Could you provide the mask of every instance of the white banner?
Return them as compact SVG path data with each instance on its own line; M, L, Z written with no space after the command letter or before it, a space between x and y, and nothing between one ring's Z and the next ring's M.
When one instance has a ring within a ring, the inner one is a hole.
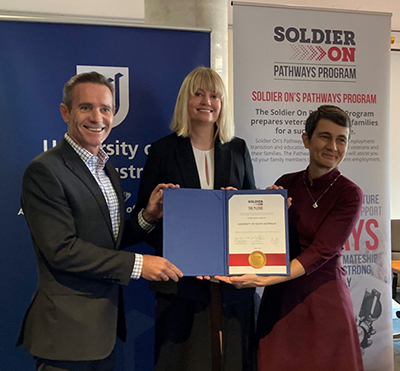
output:
M352 133L346 158L340 166L340 171L360 186L365 194L361 216L345 246L343 261L353 301L354 311L359 328L365 371L388 371L393 369L393 354L391 308L391 285L389 221L389 107L390 61L390 14L240 3L234 2L234 67L235 119L238 136L246 139L252 158L258 187L270 186L281 174L302 170L308 165L308 153L302 144L301 137L306 119L311 111L323 104L336 105L347 111L352 121Z

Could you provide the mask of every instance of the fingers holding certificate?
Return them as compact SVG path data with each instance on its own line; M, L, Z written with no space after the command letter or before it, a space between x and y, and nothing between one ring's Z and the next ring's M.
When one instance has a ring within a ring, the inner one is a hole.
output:
M286 191L281 189L262 191L254 193L247 193L229 192L228 207L228 241L229 267L228 274L242 274L246 273L265 274L288 274L287 234L286 221Z
M224 188L224 190L172 189L166 189L164 193L164 257L180 267L186 276L196 276L237 275L249 273L263 275L289 275L289 261L287 235L287 200L286 189L236 191ZM174 226L179 222L182 227L178 231Z

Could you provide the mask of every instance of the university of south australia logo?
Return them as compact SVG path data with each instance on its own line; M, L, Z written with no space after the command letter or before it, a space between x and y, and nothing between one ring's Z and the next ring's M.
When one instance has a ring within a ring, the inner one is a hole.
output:
M115 127L122 123L127 116L129 109L129 67L115 67L99 66L77 65L76 70L77 74L94 71L100 73L109 79L110 82L114 85L115 91L115 114L113 123L113 127Z

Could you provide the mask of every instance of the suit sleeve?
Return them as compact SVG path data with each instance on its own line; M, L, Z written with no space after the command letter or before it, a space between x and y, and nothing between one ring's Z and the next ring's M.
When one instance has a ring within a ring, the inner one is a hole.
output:
M40 162L34 162L29 166L24 175L22 190L22 206L26 220L30 230L33 242L36 247L37 251L52 268L64 272L92 279L116 282L128 285L135 257L134 253L114 250L113 239L111 234L102 230L102 225L97 225L99 220L98 210L93 208L92 204L87 204L86 200L77 198L73 200L68 197L68 191L48 166ZM78 226L85 234L85 239L78 235ZM99 240L105 240L102 247ZM91 234L93 238L86 238Z
M155 187L160 183L165 182L161 178L161 160L162 156L157 149L157 145L153 144L150 149L142 175L136 204L133 212L131 222L133 230L141 227L138 224L138 214L142 209L146 207L151 194ZM149 244L157 249L160 249L159 254L161 254L162 238L162 221L160 220L157 224L154 230L150 233L145 235L144 240Z
M245 141L243 141L244 149L244 158L245 172L244 176L243 189L256 189L256 187L253 168L251 157Z

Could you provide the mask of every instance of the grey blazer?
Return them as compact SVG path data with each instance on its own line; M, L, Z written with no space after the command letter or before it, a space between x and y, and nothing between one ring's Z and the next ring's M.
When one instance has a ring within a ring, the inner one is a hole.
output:
M117 240L114 240L111 221L107 205L101 190L87 167L68 143L63 138L57 146L34 159L24 174L22 189L22 206L26 220L30 230L38 265L38 286L24 318L17 345L21 344L33 355L43 358L59 360L91 360L102 359L108 356L114 348L117 333L124 340L126 334L120 285L128 285L135 257L134 253L118 251L121 246L124 232L124 202L118 175L113 166L107 162L106 171L118 196L120 206L121 226ZM129 224L130 243L144 238L144 232L136 223Z

